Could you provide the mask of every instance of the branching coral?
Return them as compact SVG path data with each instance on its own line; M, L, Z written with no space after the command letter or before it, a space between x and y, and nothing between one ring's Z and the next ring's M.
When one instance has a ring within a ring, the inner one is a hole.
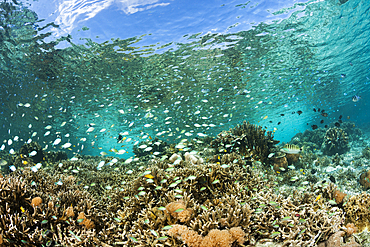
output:
M349 146L347 133L341 129L336 127L334 127L328 129L324 137L324 140L322 146L322 150L324 154L329 155L335 155L336 153L341 154L345 153L345 152L349 151L350 147Z
M239 125L232 129L228 131L224 131L218 134L216 139L211 142L211 146L217 149L221 153L227 153L236 152L243 156L249 157L262 162L268 162L268 156L272 151L274 147L279 141L273 140L273 132L264 130L261 126L253 125L248 122L244 121L243 124Z
M357 227L360 232L364 230L365 228L369 229L370 227L370 195L366 193L362 193L362 194L350 197L347 201L345 205L343 207L346 214L346 223L352 223Z

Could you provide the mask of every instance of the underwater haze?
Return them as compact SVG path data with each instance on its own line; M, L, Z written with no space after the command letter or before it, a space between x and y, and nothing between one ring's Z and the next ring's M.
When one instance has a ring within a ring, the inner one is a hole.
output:
M210 1L186 3L179 1L3 1L1 5L1 100L1 135L4 141L3 149L19 148L22 143L32 140L39 142L46 150L60 149L66 143L71 152L94 155L114 149L121 150L121 157L131 157L133 144L144 139L157 137L173 143L184 138L197 138L206 135L214 136L222 130L226 130L245 120L275 132L275 139L288 142L292 136L316 125L323 127L334 123L340 114L349 118L359 126L369 126L368 104L370 76L370 10L370 3L364 0L288 1ZM329 114L320 125L321 117L312 108L322 108ZM116 143L120 133L128 136L123 143ZM358 102L351 101L354 95L361 97ZM60 144L52 145L57 138L61 139ZM8 140L14 140L10 146Z
M358 124L368 126L369 116L367 111L370 79L369 25L370 5L367 1L286 1L210 2L185 4L178 1L161 2L157 1L31 1L24 2L6 1L2 2L1 45L1 134L7 151L30 139L37 141L46 149L58 149L65 143L71 143L71 152L95 155L113 148L126 151L124 157L131 156L133 144L145 138L160 137L171 142L184 138L196 138L203 135L215 136L220 130L232 127L244 120L261 125L274 132L277 139L288 142L293 135L310 128L321 120L312 109L323 108L329 114L324 124L331 124L342 114ZM117 145L118 134L129 133L123 145ZM362 98L357 102L351 101L354 94ZM7 145L16 135L20 141ZM62 139L59 146L52 143L58 138Z
M0 0L0 246L138 247L203 247L272 246L281 247L370 246L370 1L366 0L230 0L226 1L132 0Z

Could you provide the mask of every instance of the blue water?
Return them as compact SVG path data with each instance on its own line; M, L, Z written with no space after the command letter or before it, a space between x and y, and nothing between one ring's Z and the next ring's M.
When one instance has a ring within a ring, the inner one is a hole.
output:
M75 153L99 155L103 152L124 158L133 157L132 147L142 141L157 138L172 143L185 139L199 138L205 135L216 136L220 131L231 128L245 120L275 132L275 139L288 142L296 133L311 129L311 125L332 126L341 114L346 121L352 121L366 132L369 126L368 102L369 97L370 69L369 33L370 2L364 1L333 1L253 1L246 3L235 1L207 1L203 2L157 1L120 3L111 1L29 1L16 4L12 1L6 1L3 6L13 17L2 14L1 37L0 131L5 150L17 149L25 142L32 140L39 142L45 150L66 150L71 158ZM322 108L329 114L325 119L312 109ZM116 143L120 133L127 138L123 143ZM112 148L125 150L124 154L109 152ZM358 102L351 101L354 95L362 96ZM60 144L52 145L57 138L61 139ZM62 146L71 142L71 147Z

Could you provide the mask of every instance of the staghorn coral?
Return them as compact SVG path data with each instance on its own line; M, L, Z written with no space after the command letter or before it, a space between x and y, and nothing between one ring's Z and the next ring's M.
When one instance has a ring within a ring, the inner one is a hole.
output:
M61 175L53 177L41 170L33 172L28 169L23 169L25 171L12 174L0 179L0 219L0 229L4 230L3 236L5 245L14 245L18 246L22 245L37 246L53 244L67 246L96 246L100 241L94 239L95 233L94 229L84 229L75 222L74 214L70 213L75 210L89 212L89 214L97 214L97 210L93 205L93 198L85 191L79 191L80 187L75 184L75 179ZM55 184L59 179L64 181L62 185ZM29 198L33 198L32 202Z
M346 132L342 129L341 128L333 127L334 128L329 128L326 132L323 143L322 144L322 150L325 155L335 155L336 153L341 154L346 153L350 148L348 141L348 137Z
M359 232L360 232L367 228L368 230L370 227L370 195L366 193L361 193L361 194L350 197L347 201L343 206L343 208L346 214L346 223L352 223L358 228Z

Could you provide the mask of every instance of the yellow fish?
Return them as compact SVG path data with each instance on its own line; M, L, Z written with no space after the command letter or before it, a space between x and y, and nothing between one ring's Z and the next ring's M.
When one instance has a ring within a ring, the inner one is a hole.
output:
M321 195L317 196L317 197L314 202L317 202L321 197Z
M150 174L146 174L145 177L150 179L154 178L154 176Z
M20 209L23 214L25 211L25 210L21 205Z

